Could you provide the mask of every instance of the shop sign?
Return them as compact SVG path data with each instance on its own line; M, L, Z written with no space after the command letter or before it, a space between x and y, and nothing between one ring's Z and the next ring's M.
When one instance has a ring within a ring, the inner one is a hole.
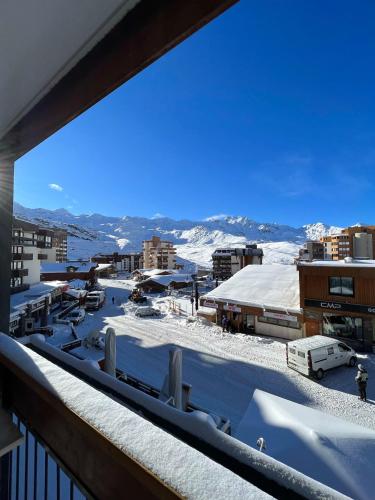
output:
M224 305L223 309L227 311L229 311L241 313L241 308L237 306L233 305Z
M275 319L284 320L291 322L297 323L298 322L298 318L296 316L292 316L287 314L277 313L265 311L263 314L264 317L267 317Z
M303 305L317 308L326 309L336 312L342 311L355 312L367 314L375 314L375 306L362 305L358 304L340 303L335 302L331 301L322 301L310 299L305 299Z
M216 308L218 308L218 304L214 303L216 302L207 301L207 300L203 302L203 306L210 308L218 309Z

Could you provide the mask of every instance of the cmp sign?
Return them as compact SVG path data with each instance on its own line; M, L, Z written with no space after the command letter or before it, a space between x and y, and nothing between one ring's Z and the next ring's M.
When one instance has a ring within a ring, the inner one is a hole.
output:
M316 308L332 310L333 312L337 312L341 311L362 313L369 314L375 314L375 306L363 305L346 303L342 303L327 301L322 301L310 299L304 299L304 306L309 307L314 307Z

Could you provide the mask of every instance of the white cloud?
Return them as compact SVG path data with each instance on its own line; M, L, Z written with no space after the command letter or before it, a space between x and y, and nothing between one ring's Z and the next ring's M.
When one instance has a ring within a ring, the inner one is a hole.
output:
M211 216L204 219L204 221L208 222L213 221L225 220L228 216L227 214L217 214L212 216Z
M54 183L50 183L49 185L48 183L48 187L53 190L61 192L63 191L63 187L58 184Z
M160 213L156 213L150 218L152 219L156 219L165 218L165 215L164 215Z

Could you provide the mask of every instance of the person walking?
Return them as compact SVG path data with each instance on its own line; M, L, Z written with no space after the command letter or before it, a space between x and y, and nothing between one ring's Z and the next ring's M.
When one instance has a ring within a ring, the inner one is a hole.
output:
M114 306L115 302L115 298L113 295L112 299L112 303Z
M358 364L358 371L355 380L357 382L359 393L359 399L362 401L367 401L366 389L367 387L368 375L367 371L363 366L362 364Z
M222 330L223 332L227 331L228 321L227 317L224 315L222 318L221 325L222 323Z

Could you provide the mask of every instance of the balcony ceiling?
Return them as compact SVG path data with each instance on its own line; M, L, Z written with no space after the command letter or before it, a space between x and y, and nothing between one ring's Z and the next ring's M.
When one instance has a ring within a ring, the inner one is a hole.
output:
M1 63L0 82L0 137L4 135L83 57L88 53L139 0L81 0L77 1L65 0L5 0L0 6L0 59Z
M13 161L29 150L132 76L235 2L236 0L162 0L155 1L144 0L3 0L0 5L0 160Z

